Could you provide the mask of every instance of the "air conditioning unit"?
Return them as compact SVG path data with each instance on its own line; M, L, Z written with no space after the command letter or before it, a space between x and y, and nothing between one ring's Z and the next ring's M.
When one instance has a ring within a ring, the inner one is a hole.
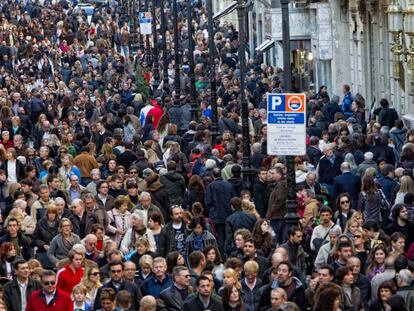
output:
M414 114L407 114L402 117L404 125L408 128L410 129L414 129Z

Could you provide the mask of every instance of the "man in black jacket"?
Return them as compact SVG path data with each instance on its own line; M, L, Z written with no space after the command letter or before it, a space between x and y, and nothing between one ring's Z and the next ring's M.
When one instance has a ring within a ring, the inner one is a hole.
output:
M14 243L17 243L16 251L16 255L21 256L28 261L31 257L31 253L30 240L21 233L19 229L19 225L17 219L13 218L10 218L7 223L7 233L3 235L0 239L0 245L5 242L12 242L14 239Z
M108 264L111 276L111 279L101 287L98 290L96 297L100 297L101 292L103 288L110 288L114 289L116 293L122 290L126 290L130 293L132 297L130 306L129 310L133 311L137 310L139 306L139 302L142 297L141 291L135 284L125 280L123 276L124 272L124 267L122 261L112 261ZM101 309L101 303L100 299L96 299L94 305L94 310Z
M27 299L30 297L31 293L41 288L41 284L37 281L30 278L30 273L29 266L26 260L22 259L19 259L13 262L13 267L16 277L16 278L9 282L4 286L3 295L3 299L9 311L18 311L25 310L26 308ZM21 287L25 289L26 298L22 300Z
M160 293L160 298L162 302L162 305L159 310L178 311L183 307L184 302L187 298L194 290L190 287L190 273L187 267L181 266L175 266L172 273L173 279L173 285L169 287Z
M319 162L319 161L323 154L319 148L319 138L316 136L312 136L310 139L310 144L306 149L306 153L309 159L309 162L316 168Z
M181 310L186 311L199 311L209 310L220 311L224 311L223 305L221 301L213 295L213 288L212 283L207 276L200 276L196 282L198 290L198 294L197 294L186 300Z
M257 179L254 183L252 188L253 200L257 210L263 220L266 216L268 205L269 194L267 186L267 172L266 168L262 167L258 170L257 176L258 175Z

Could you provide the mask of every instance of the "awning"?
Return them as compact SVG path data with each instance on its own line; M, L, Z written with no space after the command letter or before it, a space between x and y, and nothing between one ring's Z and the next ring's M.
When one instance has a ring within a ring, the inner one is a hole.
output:
M264 53L265 52L271 48L275 45L275 41L271 39L268 39L263 42L257 47L256 46L255 51Z
M219 19L229 14L237 8L238 4L238 2L237 1L233 1L222 10L214 14L213 18L214 20Z

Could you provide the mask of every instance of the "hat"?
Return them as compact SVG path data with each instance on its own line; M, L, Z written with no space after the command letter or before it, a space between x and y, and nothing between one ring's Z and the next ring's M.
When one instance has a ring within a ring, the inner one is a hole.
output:
M215 160L211 159L207 159L205 165L206 169L210 169L210 170L216 167L216 163Z
M142 174L143 178L146 178L153 173L153 170L151 168L147 168L143 170Z
M350 117L345 121L348 123L352 123L352 124L356 123L356 119L354 117Z

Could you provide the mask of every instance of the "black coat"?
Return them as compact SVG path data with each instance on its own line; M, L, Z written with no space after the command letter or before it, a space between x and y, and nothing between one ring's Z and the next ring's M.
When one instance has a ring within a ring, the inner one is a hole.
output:
M208 213L208 217L213 220L215 224L225 224L227 217L231 214L230 201L235 195L235 193L232 184L225 181L221 178L217 178L211 183L207 187L205 193L205 208Z
M198 202L202 204L204 204L204 192L200 192L196 189L192 188L190 189L189 189L185 192L183 198L182 207L185 211L186 210L190 211L193 203Z
M185 181L183 176L174 171L170 171L166 174L160 177L160 181L164 186L165 189L168 195L169 199L171 205L180 204L182 203L184 192L185 194L186 186Z
M89 213L85 211L83 215L81 220L77 215L73 215L69 218L72 223L73 227L73 233L77 234L81 239L91 232L92 226L94 224L99 223L99 221L96 215L92 213Z
M206 309L203 304L200 300L198 294L190 296L185 302L181 310L184 311L202 311L206 310L219 311L224 311L222 302L219 298L215 296L211 296L210 299L210 303L209 305Z
M319 176L319 180L320 184L325 183L329 185L333 185L333 181L335 177L341 174L340 166L343 162L343 158L337 155L336 154L335 159L333 165L330 160L324 156L320 159L319 166L319 170L318 172Z
M117 163L119 165L121 165L125 167L126 171L128 171L133 162L138 161L138 158L136 154L130 150L125 150L124 152L120 154L116 157Z
M23 164L18 160L16 160L16 174L17 182L20 182L25 176L25 168ZM3 165L3 167L6 173L7 176L8 172L8 160L6 160Z
M122 290L126 290L130 293L132 297L131 302L129 309L130 311L134 311L139 309L139 303L142 297L141 291L140 290L135 284L125 280L123 280L120 287L117 289L111 281L108 282L98 289L96 297L93 308L95 310L97 310L101 308L101 302L99 298L102 290L104 288L110 288L114 289L116 293L117 293Z
M59 234L58 227L57 223L54 227L49 227L49 226L46 219L42 218L37 224L34 232L32 238L32 246L34 247L38 247L38 251L36 252L47 252L44 248L45 245L50 245L51 242L54 237Z
M254 183L252 188L253 200L257 210L261 217L265 219L266 215L268 207L269 194L268 189L266 184L259 180L255 180L257 181Z
M22 303L19 285L16 278L5 285L3 291L3 301L5 302L8 311L21 311L22 307ZM29 278L27 287L26 292L26 301L33 292L41 288L41 284L37 281Z
M241 210L237 210L226 219L225 227L225 231L226 251L229 254L235 250L234 240L234 233L239 229L244 228L252 232L254 225L256 221L256 217Z
M306 153L309 159L309 162L315 167L318 165L320 158L324 155L318 147L310 146L308 146L306 150Z
M358 196L361 190L361 178L349 172L346 172L334 178L333 187L333 197L336 198L339 194L343 193L347 193L350 195L353 202L353 207L355 208L358 200Z
M170 199L168 194L165 188L161 183L157 182L148 186L148 191L151 195L152 201L152 203L159 207L163 215L165 222L169 222L171 218L169 211L170 205Z
M26 237L20 232L19 231L17 237L19 248L20 246L20 254L24 259L29 260L31 259L31 253L30 240ZM1 237L0 240L0 245L5 242L11 242L11 238L9 234L7 233Z
M177 289L174 285L172 285L160 293L160 298L163 302L161 308L160 306L160 310L176 311L180 311L184 304L184 301L181 296ZM193 291L191 287L187 290L190 295Z

